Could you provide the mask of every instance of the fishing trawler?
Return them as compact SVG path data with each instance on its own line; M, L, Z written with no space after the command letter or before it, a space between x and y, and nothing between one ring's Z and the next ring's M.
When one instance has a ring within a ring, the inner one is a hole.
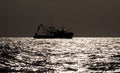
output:
M33 37L38 39L43 38L66 38L71 39L73 37L74 33L70 31L65 31L62 25L60 29L56 29L54 26L48 27L47 28L43 26L45 25L41 24L40 24L37 29L34 36Z

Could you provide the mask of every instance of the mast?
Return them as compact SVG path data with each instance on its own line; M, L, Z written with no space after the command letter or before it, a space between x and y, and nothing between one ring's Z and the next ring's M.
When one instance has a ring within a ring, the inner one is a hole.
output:
M39 32L40 28L43 28L43 24L40 24L37 29L37 32Z
M44 24L39 24L38 29L37 27L36 33L39 35L46 35L47 34L47 30L46 26L42 25Z

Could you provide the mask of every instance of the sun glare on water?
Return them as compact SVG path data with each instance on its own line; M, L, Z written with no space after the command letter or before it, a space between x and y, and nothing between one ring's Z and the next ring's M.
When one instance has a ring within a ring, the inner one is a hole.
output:
M78 38L74 37L73 39L36 39L28 37L10 38L11 37L7 38L0 38L0 73L1 71L14 72L30 72L55 73L78 73L83 72L81 73L100 72L120 72L120 38L87 38L81 37L83 38L77 37Z

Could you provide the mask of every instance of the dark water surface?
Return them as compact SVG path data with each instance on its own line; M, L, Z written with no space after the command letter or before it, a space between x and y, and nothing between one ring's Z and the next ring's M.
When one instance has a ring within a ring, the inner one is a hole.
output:
M1 37L0 40L0 73L3 72L21 72L44 73L88 73L92 72L93 73L99 72L109 73L120 72L120 38L81 38L77 37L72 39L34 39L30 37L14 37L10 38Z

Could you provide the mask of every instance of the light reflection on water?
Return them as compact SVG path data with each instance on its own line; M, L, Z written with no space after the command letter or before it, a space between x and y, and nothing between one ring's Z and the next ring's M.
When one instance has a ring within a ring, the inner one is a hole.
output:
M83 72L81 73L98 72L120 72L120 38L82 38L64 39L35 39L28 37L23 38L23 37L16 38L12 38L8 37L10 38L0 38L0 71L17 72L38 72L47 73L45 72L52 73L76 73Z

